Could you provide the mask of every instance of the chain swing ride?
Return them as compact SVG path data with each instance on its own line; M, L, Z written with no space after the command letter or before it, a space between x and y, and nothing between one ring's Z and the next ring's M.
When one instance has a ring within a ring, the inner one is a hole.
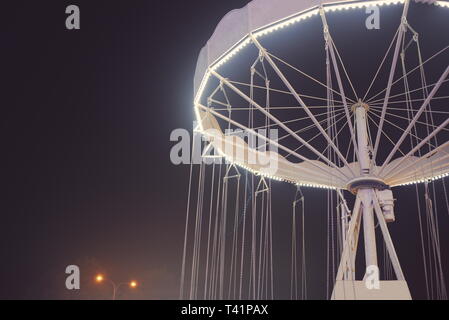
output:
M410 290L389 231L389 224L395 222L394 191L411 185L415 188L422 256L427 299L447 299L440 238L440 219L436 203L443 203L449 215L449 203L445 179L449 174L449 34L436 34L441 28L439 17L449 15L449 1L415 0L338 1L319 0L253 0L246 7L229 12L219 24L198 58L194 84L194 108L197 124L195 132L203 137L200 143L204 161L197 167L191 166L182 265L180 299L276 299L276 244L273 240L273 224L279 213L272 205L272 187L283 182L293 184L296 189L290 220L291 244L282 244L291 254L289 294L291 299L308 299L308 290L314 285L307 276L306 252L310 247L305 236L310 202L302 195L305 188L327 193L327 261L326 292L329 299L412 299ZM385 29L375 30L373 41L364 29L363 40L353 27L358 20L360 28L365 28L366 10L373 7L380 8ZM359 251L364 253L364 269L356 268ZM356 58L344 58L353 46L360 51ZM338 28L346 28L352 35L338 39ZM362 73L360 60L369 65ZM318 48L310 48L309 43L320 43ZM424 25L433 31L419 30ZM274 129L277 135L266 134Z

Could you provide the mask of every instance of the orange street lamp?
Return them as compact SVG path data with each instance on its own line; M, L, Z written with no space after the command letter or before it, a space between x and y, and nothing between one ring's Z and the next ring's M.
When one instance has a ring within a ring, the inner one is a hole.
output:
M103 275L102 274L98 274L95 278L95 281L99 283L103 281L104 279Z
M95 280L97 283L101 283L105 280L111 284L113 288L113 293L112 300L116 300L116 296L118 291L121 286L126 285L133 289L137 287L138 285L136 281L134 280L133 280L129 282L123 282L116 284L115 282L108 278L105 278L102 274L98 274L97 276L96 274Z

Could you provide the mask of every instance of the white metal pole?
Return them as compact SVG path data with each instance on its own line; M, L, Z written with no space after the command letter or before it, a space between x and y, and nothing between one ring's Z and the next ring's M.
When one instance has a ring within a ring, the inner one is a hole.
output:
M395 50L391 67L389 77L388 83L386 89L386 93L383 104L381 116L374 146L373 156L375 162L376 158L379 145L386 113L386 111L388 104L394 77L396 69L397 62L399 55L400 48L403 41L403 36L407 29L407 22L406 20L408 12L409 6L409 0L406 0L404 4L403 15L402 13L401 22L399 28Z
M404 161L405 161L416 152L423 146L439 132L444 129L449 125L449 118L448 118L429 135L424 139L414 148L404 156L403 157L396 165L388 170L385 174L385 176L389 176L387 175L392 172L396 169L400 167Z
M376 213L380 228L381 228L387 249L397 278L397 280L405 280L405 278L396 252L386 223L376 195L374 194L375 213Z
M324 34L327 45L330 55L338 85L339 87L340 93L344 107L347 120L348 121L351 138L356 149L356 154L357 158L359 157L356 139L354 132L349 108L348 107L347 101L343 86L342 81L339 70L338 65L333 46L333 40L329 32L329 28L323 7L320 8L320 13L324 29Z
M346 201L341 190L337 188L337 193L340 198L341 202L341 218L342 238L342 243L345 244L346 242L346 237L348 229L348 218L350 214L350 210L349 209Z
M373 207L374 191L370 188L361 188L358 192L362 202L362 216L364 232L365 251L366 267L375 266L377 267L377 253L375 231ZM359 152L359 159L361 174L362 176L366 176L370 174L370 162L368 132L366 116L368 108L368 105L359 102L353 107L355 108L357 132L357 144Z
M347 234L339 266L337 273L336 280L343 280L346 272L352 268L347 266L351 266L351 247L352 243L353 235L357 227L357 223L359 219L360 211L361 200L359 196L357 196L354 206L353 211L349 225Z
M340 176L338 176L326 170L309 159L305 157L277 142L259 133L254 130L243 125L217 112L212 109L198 103L197 102L196 106L204 111L209 112L213 115L226 121L242 129L267 142L285 151L310 164L319 170L320 170L328 175L330 174L336 178L341 180L343 178ZM308 169L304 168L306 170L304 171L313 172L314 169ZM337 172L340 173L340 171Z
M379 176L382 173L386 166L390 161L397 151L402 143L407 137L410 131L413 127L419 118L425 110L449 74L449 64L438 81L435 85L430 93L420 108L416 113L414 117L410 122L408 127L404 131L402 135L391 152L390 153L384 162L378 173Z
M367 113L368 105L361 103L355 104L355 110L354 110L356 118L357 134L357 145L359 152L360 175L370 175L370 166L371 162L369 154L369 142L368 137L367 118Z
M211 70L211 73L233 91L255 107L266 116L277 124L288 133L295 138L313 152L319 157L340 173L347 178L349 178L338 166L327 158L320 152L303 139L291 129L285 125L285 124L270 113L241 91L226 79L219 74L215 71Z
M364 232L365 252L366 267L374 266L378 267L377 257L377 253L375 231L373 207L373 189L361 189L357 192L360 196L362 203L362 208L363 216L362 216Z
M277 66L274 62L270 56L255 37L251 36L253 42L257 47L279 77L292 94L297 101L303 108L303 109L309 116L316 126L320 131L325 139L327 140L329 144L334 150L338 156L351 172L354 174L346 159L343 155L330 137L325 131L321 125L316 118L303 101L299 95L291 84Z

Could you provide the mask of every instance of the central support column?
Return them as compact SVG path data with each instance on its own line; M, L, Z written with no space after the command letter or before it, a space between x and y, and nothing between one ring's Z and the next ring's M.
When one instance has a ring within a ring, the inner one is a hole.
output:
M406 282L386 224L386 215L392 214L392 208L388 207L393 203L392 193L387 191L388 187L383 180L373 175L372 171L373 165L367 120L368 105L360 101L351 107L355 117L356 132L354 135L357 142L358 159L360 174L348 183L347 189L357 195L350 221L338 271L332 296L333 300L410 300L411 296ZM375 214L392 264L396 275L397 281L380 281L377 257L376 238L374 215ZM363 223L366 267L363 281L355 280L355 258L359 233Z
M368 135L367 118L367 111L369 110L369 106L367 104L359 102L352 107L354 113L355 113L357 133L357 140L358 152L359 156L360 172L361 176L370 174L370 169L371 163L369 145Z
M373 266L378 266L377 257L376 239L375 232L374 218L373 189L360 189L358 192L360 196L362 204L362 217L364 234L365 254L366 267Z
M374 189L370 188L361 188L358 191L362 204L362 216L364 232L365 253L366 267L373 266L378 267L374 219ZM357 137L360 171L360 176L369 176L370 174L371 161L368 135L367 118L368 105L359 101L358 103L353 106L353 112L355 113L357 132Z

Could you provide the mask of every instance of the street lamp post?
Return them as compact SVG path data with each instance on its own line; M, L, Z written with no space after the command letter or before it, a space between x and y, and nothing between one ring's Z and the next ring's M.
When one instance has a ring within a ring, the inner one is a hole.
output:
M109 282L112 286L113 290L112 300L116 300L116 296L118 291L120 287L124 285L128 285L131 288L136 288L137 286L137 282L133 280L129 282L121 282L117 284L112 280L108 278L105 278L103 275L99 274L95 277L95 281L98 283L101 283L105 281Z

